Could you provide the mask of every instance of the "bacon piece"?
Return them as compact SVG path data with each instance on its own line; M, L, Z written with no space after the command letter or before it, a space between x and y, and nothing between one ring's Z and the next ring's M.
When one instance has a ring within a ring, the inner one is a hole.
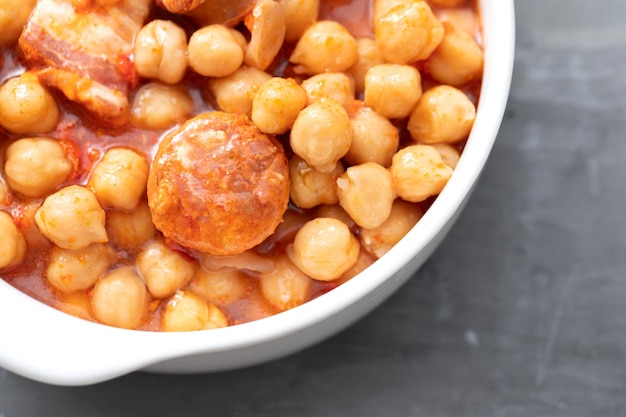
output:
M127 121L129 107L128 92L136 84L138 79L131 61L134 37L141 28L149 12L151 0L69 0L39 0L19 40L19 47L29 67L37 70L42 82L61 91L71 100L81 104L103 122L118 125Z

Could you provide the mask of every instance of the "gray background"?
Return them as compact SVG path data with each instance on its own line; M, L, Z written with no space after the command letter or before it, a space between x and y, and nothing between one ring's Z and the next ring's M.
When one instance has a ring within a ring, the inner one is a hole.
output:
M410 282L377 310L341 334L306 351L272 363L240 371L194 376L168 376L138 373L98 385L76 388L55 387L37 383L0 370L0 417L112 415L145 416L188 415L241 416L626 416L626 176L625 167L626 59L626 3L622 0L517 0L517 51L512 93L500 135L479 187L449 237Z

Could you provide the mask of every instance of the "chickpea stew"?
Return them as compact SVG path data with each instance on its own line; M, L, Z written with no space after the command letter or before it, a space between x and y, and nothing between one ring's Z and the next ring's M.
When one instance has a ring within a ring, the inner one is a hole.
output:
M298 306L348 281L388 252L420 219L451 177L474 122L483 68L479 12L474 0L184 0L95 0L87 3L68 0L29 0L25 2L8 1L0 19L7 25L0 37L2 49L0 79L0 277L18 289L55 308L81 318L116 327L154 331L187 331L223 327L260 319Z

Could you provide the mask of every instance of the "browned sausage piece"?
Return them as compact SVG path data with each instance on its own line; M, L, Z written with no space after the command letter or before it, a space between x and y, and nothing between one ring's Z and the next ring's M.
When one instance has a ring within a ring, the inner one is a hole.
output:
M289 196L288 164L281 145L274 138L259 131L245 114L210 112L192 118L179 129L168 136L160 144L149 174L148 187L148 201L155 225L166 236L186 247L215 255L230 255L240 253L255 246L271 235L281 221L287 208Z

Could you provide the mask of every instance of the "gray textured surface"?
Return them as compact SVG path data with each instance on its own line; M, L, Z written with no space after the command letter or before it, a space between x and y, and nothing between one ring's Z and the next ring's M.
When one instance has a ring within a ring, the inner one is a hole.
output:
M61 388L35 383L0 370L0 417L45 416L162 416L166 415L265 416L626 416L626 210L626 98L626 25L626 3L622 0L517 0L518 48L511 98L499 138L480 185L455 228L425 267L383 306L346 331L324 343L286 359L242 371L196 376L165 376L139 373L91 387Z

